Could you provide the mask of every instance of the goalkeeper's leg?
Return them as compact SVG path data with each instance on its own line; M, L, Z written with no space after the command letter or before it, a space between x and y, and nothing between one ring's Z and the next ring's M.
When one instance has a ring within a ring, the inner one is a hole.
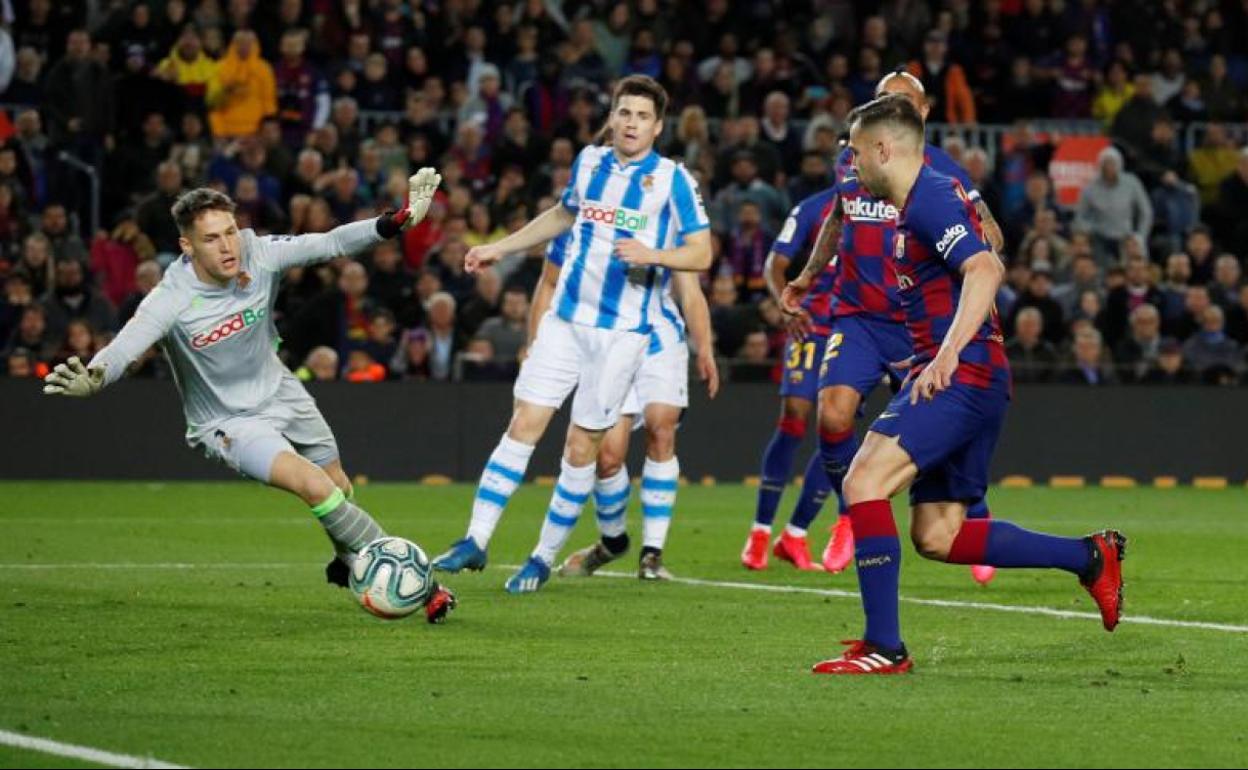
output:
M294 493L308 505L329 536L339 560L349 567L355 555L363 546L385 534L379 524L365 511L353 502L325 469L319 467L293 451L284 451L276 454L270 467L267 484Z

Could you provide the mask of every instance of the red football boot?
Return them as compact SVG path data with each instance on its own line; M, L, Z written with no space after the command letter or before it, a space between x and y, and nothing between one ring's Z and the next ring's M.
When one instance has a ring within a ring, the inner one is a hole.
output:
M808 542L806 537L796 537L785 531L776 540L772 552L776 558L789 562L801 571L823 571L822 566L813 563L810 556Z
M894 652L885 652L868 642L861 640L846 640L841 643L850 646L840 657L820 662L811 669L814 674L837 674L854 675L877 674L897 674L909 672L912 668L912 662L904 646Z
M854 541L851 521L848 515L840 515L836 524L831 530L831 537L822 555L822 566L826 571L834 574L842 572L853 560L854 552Z
M1115 530L1106 530L1084 538L1092 548L1093 558L1087 574L1079 580L1097 604L1106 630L1112 632L1120 620L1123 600L1123 583L1120 565L1125 556L1126 537Z
M766 569L768 564L768 548L770 544L770 534L768 530L755 529L751 531L745 547L741 555L742 564L748 569L758 571Z

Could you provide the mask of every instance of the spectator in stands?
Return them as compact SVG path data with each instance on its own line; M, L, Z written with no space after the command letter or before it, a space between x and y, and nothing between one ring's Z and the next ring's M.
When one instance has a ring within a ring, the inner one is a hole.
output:
M90 266L93 279L113 306L119 307L135 289L136 268L141 262L154 259L156 251L150 239L140 230L133 217L125 216L110 234L99 233L92 243L90 254Z
M1161 308L1163 321L1167 328L1183 315L1186 293L1192 274L1190 257L1184 252L1175 252L1168 256L1165 265L1161 288L1163 301Z
M96 335L89 322L78 317L67 324L62 345L51 363L55 364L64 363L71 357L76 356L82 361L89 361L102 345L98 345Z
M140 201L136 208L135 219L137 226L151 241L158 253L169 256L181 253L179 242L180 234L171 212L171 207L183 191L182 167L174 161L166 161L158 166L156 176L156 190Z
M766 96L763 106L763 117L759 124L761 134L760 141L772 147L780 158L781 167L786 175L792 176L798 172L802 150L802 139L798 130L790 123L791 99L781 91L774 91Z
M91 57L91 38L85 30L79 29L68 34L64 58L52 65L48 73L43 98L44 113L48 120L49 137L54 147L68 151L89 165L100 166L106 139L112 135L114 128L113 84L105 66ZM53 186L59 191L61 199L77 199L72 193L76 181L70 169Z
M1120 60L1113 60L1107 69L1105 78L1093 100L1092 109L1092 116L1103 123L1107 130L1111 127L1119 111L1135 95L1135 89L1129 79L1127 65Z
M83 319L89 322L93 329L116 330L116 311L106 297L87 283L83 264L75 259L56 262L56 288L42 301L47 314L47 326L52 335L58 339L64 335L70 321L77 319Z
M35 232L25 238L22 244L22 250L15 269L23 273L30 282L34 296L39 299L51 291L55 286L55 262L53 258L51 241L41 232Z
M12 271L4 279L4 295L0 299L0 351L6 347L9 339L19 324L23 311L35 302L35 299L29 279L24 272Z
M290 146L300 146L309 132L326 124L329 118L331 104L328 84L317 68L305 58L308 31L297 28L289 28L283 32L280 44L281 58L273 69L278 113L284 139Z
M486 319L496 315L499 311L502 295L502 281L498 271L492 267L475 274L475 288L472 294L464 300L457 313L459 329L467 339L475 336L479 328Z
M1232 380L1237 381L1243 365L1243 349L1225 333L1225 314L1221 307L1212 304L1201 314L1201 328L1183 343L1183 355L1191 369L1206 383L1219 384Z
M1096 329L1086 328L1076 333L1073 349L1074 359L1072 364L1059 374L1057 381L1064 384L1099 386L1117 384L1117 379L1112 367L1104 362L1104 354L1102 336Z
M1158 105L1165 105L1174 97L1180 93L1187 78L1184 66L1182 53L1176 48L1169 48L1163 52L1160 69L1151 76L1153 88L1153 97Z
M496 361L516 361L526 342L527 336L527 319L529 311L529 297L522 286L510 286L504 290L500 316L487 319L477 330L476 337L490 341Z
M455 315L457 303L454 297L446 292L438 292L430 298L426 307L429 339L429 372L432 379L444 381L450 379L455 356L466 346L466 339L455 327Z
M118 327L124 326L134 314L142 300L160 283L162 276L162 271L159 263L154 260L146 260L138 263L134 269L133 290L118 305Z
M1227 176L1220 184L1215 209L1209 218L1224 246L1233 253L1241 257L1248 257L1248 216L1244 216L1248 209L1248 146L1238 152L1235 171Z
M1058 353L1055 347L1043 337L1044 323L1042 313L1036 307L1027 307L1019 310L1014 321L1014 335L1007 344L1006 349L1014 381L1020 383L1047 382L1054 376L1058 361Z
M1210 292L1212 301L1226 309L1238 304L1242 275L1242 269L1239 259L1233 254L1225 253L1218 256L1215 261L1214 274L1214 279L1210 286Z
M0 98L3 103L21 105L37 105L42 103L45 96L43 68L43 59L35 49L27 46L19 49L16 54L16 67L14 75Z
M387 369L372 358L367 349L360 347L350 349L347 356L347 364L343 373L343 380L354 383L380 382L386 379Z
M1116 347L1126 335L1130 314L1141 305L1148 304L1160 310L1164 305L1164 299L1160 290L1155 286L1149 264L1146 258L1139 256L1127 260L1125 268L1126 274L1125 285L1110 291L1106 299L1106 336L1109 344Z
M803 152L800 168L800 173L789 180L787 189L789 201L794 205L811 196L827 188L831 183L831 172L828 160L824 154L816 151Z
M1123 145L1128 156L1133 160L1139 157L1148 143L1154 123L1166 116L1164 109L1155 97L1154 87L1152 77L1145 73L1137 73L1133 82L1134 94L1118 111L1111 125L1110 135L1117 142Z
M364 267L356 261L346 261L334 287L323 291L301 308L289 321L283 335L289 342L290 352L296 360L302 359L313 348L323 344L332 347L344 357L353 344L364 342L367 338L370 316L374 307L367 295L368 277Z
M1043 320L1042 327L1046 340L1055 345L1060 344L1065 336L1064 317L1062 307L1052 296L1053 283L1051 265L1046 262L1038 262L1031 265L1030 275L1025 290L1018 295L1013 307L1013 314L1007 327L1013 331L1017 316L1023 309L1036 309L1042 316Z
M1166 338L1160 343L1157 360L1140 381L1142 384L1161 385L1189 384L1194 380L1192 373L1183 358L1182 346L1172 338Z
M1225 55L1218 53L1210 57L1208 75L1201 83L1201 90L1211 121L1228 122L1242 121L1245 113L1244 108L1245 102L1241 86L1237 85L1229 75L1227 59Z
M1080 197L1074 226L1091 232L1100 264L1107 264L1117 253L1120 242L1128 235L1135 234L1146 244L1153 222L1153 209L1147 193L1137 176L1124 170L1122 154L1116 148L1110 147L1101 151L1097 158L1098 176L1082 190Z
M1248 347L1248 282L1240 287L1237 302L1233 305L1227 308L1227 333L1240 344Z
M724 241L722 260L713 270L718 274L729 274L734 278L742 298L749 302L758 302L768 294L764 272L765 261L775 237L763 228L760 207L751 200L746 199L741 202L736 214L736 224Z
M736 224L740 224L739 215L745 202L751 203L760 216L759 227L769 232L777 232L788 212L785 197L770 184L758 177L756 162L750 152L742 150L732 160L732 181L717 193L712 204L711 224L722 233L728 231Z
M1123 380L1128 382L1141 380L1156 363L1160 350L1161 340L1161 314L1155 306L1148 304L1140 304L1130 313L1130 334L1118 343L1114 350L1114 357L1120 368Z
M1063 317L1072 319L1079 304L1080 298L1085 291L1100 292L1101 288L1100 272L1095 260L1089 253L1074 256L1070 265L1070 280L1055 287L1053 291L1053 297L1062 307Z
M1187 288L1184 300L1184 311L1178 318L1173 321L1168 331L1169 335L1181 340L1186 340L1201 330L1203 326L1205 311L1213 305L1207 285L1194 283Z
M314 381L321 382L338 380L339 355L332 348L325 346L318 346L311 351L305 359L302 367L296 373L300 380L307 382Z
M198 112L203 110L208 89L216 74L217 62L204 52L201 38L195 26L188 24L182 28L176 43L167 56L158 65L155 71L155 75L178 85L183 91L184 105L187 110Z
M43 306L39 304L30 304L23 309L17 327L8 339L5 349L11 351L18 349L25 349L39 362L49 362L59 346L59 337L49 330L46 319L47 315Z
M923 82L932 110L931 114L950 124L975 124L977 120L974 98L961 65L948 59L948 40L945 31L935 29L928 32L924 40L922 56L910 62L906 70Z
M1212 281L1214 269L1214 245L1209 228L1203 225L1198 225L1189 231L1185 245L1185 252L1189 257L1191 264L1191 283L1207 284Z
M34 354L25 347L17 347L5 352L6 364L5 375L10 378L29 378L42 377L38 370L38 362Z
M214 79L210 82L206 96L212 134L218 138L231 138L254 134L264 117L277 114L278 108L275 74L273 68L261 55L260 44L254 32L241 28L234 35L225 55L218 63Z
M1206 127L1204 140L1201 145L1190 152L1188 158L1190 176L1200 191L1202 207L1215 210L1219 203L1220 186L1236 169L1241 154L1228 134L1224 125L1212 123Z

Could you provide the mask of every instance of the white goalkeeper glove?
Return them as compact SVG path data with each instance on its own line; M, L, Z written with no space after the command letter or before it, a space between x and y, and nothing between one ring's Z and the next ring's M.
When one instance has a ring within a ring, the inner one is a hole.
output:
M408 215L403 224L404 228L412 227L424 219L429 209L434 196L441 183L441 177L434 168L425 167L409 177L409 190L407 211Z
M68 359L67 363L57 365L45 378L44 393L50 395L62 395L74 397L89 397L103 388L105 373L103 367L93 367L89 369L83 365L79 358L75 356Z

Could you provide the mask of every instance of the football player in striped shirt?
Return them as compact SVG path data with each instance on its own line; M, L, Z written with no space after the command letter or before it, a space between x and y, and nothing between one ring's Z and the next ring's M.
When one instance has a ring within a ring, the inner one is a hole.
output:
M898 607L900 544L890 501L893 495L909 486L911 509L910 537L923 557L954 564L987 564L1002 568L1047 568L1064 570L1076 576L1098 606L1105 629L1112 631L1119 622L1122 604L1121 564L1127 539L1111 529L1083 538L1060 537L1029 531L1000 519L967 519L968 504L985 497L989 466L1011 396L1010 372L994 302L1005 268L987 244L974 204L958 181L935 171L924 160L924 124L920 113L905 96L887 94L853 112L849 145L857 178L873 196L899 208L895 256L897 284L914 350L913 366L901 389L873 423L843 482L854 534L857 572L866 622L864 634L840 656L814 665L815 674L894 674L910 670L912 663L901 637Z
M652 146L661 133L668 96L657 82L643 75L623 78L614 91L608 125L611 143L586 147L579 154L560 202L508 237L470 250L465 267L473 273L511 253L524 251L568 232L567 255L552 299L515 384L515 407L509 427L483 469L467 534L434 561L434 567L451 572L485 567L488 543L510 497L523 478L535 445L556 411L574 390L572 413L561 469L536 549L504 586L509 593L535 592L549 579L552 565L594 488L597 453L606 432L618 422L627 392L645 358L653 325L653 305L661 300L663 269L698 271L707 269L712 259L708 220L694 179L684 167L660 155Z

